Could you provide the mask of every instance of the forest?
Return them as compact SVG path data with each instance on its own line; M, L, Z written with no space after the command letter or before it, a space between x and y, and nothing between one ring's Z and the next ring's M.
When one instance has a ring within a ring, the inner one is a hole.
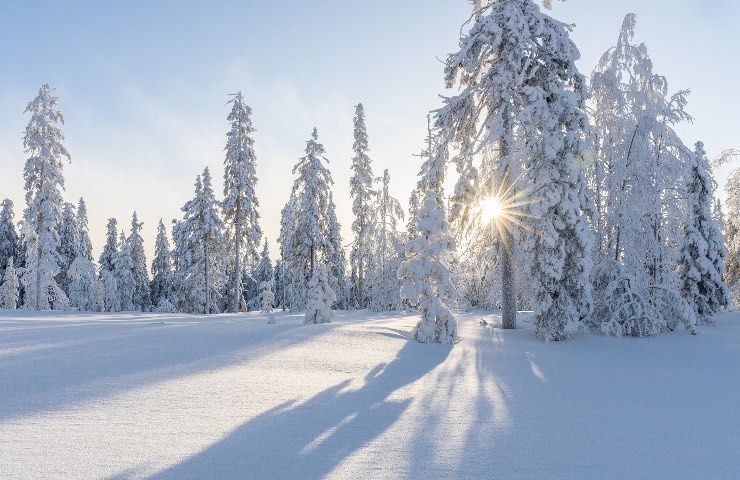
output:
M85 199L65 199L64 165L73 160L65 145L64 116L54 88L44 83L23 112L29 121L23 134L25 203L21 209L5 198L0 215L0 308L105 312L127 311L206 314L283 310L305 313L305 323L330 323L334 310L416 311L420 317L412 336L422 343L454 343L458 337L456 312L474 309L501 309L503 328L516 328L518 311L532 311L535 336L544 341L559 341L587 332L616 337L647 337L679 329L690 333L739 301L740 168L729 175L726 205L720 205L712 169L734 162L738 152L729 148L718 158L710 160L700 139L681 139L675 128L689 121L689 90L675 89L654 68L647 46L636 39L637 16L629 13L614 34L615 41L587 77L576 68L580 53L570 37L570 26L550 16L534 1L477 1L441 71L445 88L454 92L426 115L428 134L420 143L418 183L405 204L390 194L391 172L374 170L364 104L354 106L354 154L351 161L352 238L343 238L332 191L342 179L333 179L317 127L311 132L292 170L293 188L282 209L278 252L272 257L261 229L254 124L259 122L242 93L230 94L222 172L201 171L195 178L192 198L182 206L182 218L160 220L156 239L143 239L136 211L124 222L109 218L103 251L93 254ZM223 192L213 191L213 174L223 175ZM147 260L143 242L154 241L154 259Z

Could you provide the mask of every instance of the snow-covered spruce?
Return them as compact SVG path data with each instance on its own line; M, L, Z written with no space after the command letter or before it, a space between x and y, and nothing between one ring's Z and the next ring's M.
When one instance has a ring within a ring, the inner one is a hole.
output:
M77 256L80 246L80 234L75 206L69 202L65 202L62 213L62 218L58 228L58 233L60 241L59 249L60 267L60 271L57 280L66 295L69 296L69 281L68 271L72 263Z
M372 253L370 257L375 267L369 274L368 279L369 307L376 311L391 310L401 309L400 284L397 274L403 254L405 240L399 229L399 223L404 220L404 214L400 202L389 193L390 176L387 168L380 180L381 186L377 193L372 212Z
M351 165L352 175L350 179L350 192L352 199L352 212L354 216L352 227L354 238L350 255L351 275L351 305L355 308L365 308L368 304L368 297L365 284L368 271L372 268L371 255L374 247L371 240L372 228L371 222L372 206L376 193L373 188L374 176L372 170L371 161L367 153L369 151L368 136L365 121L365 113L362 103L355 106L353 156Z
M245 102L240 91L231 98L232 109L227 119L232 127L227 134L226 155L224 166L224 198L222 205L224 220L230 227L233 240L232 252L233 256L233 267L231 285L230 311L237 312L245 309L242 280L244 272L243 258L253 261L257 258L257 248L262 235L259 223L258 202L255 191L257 181L256 172L256 157L252 135L254 131L251 118L252 110ZM246 302L258 300L256 298L246 298Z
M87 208L83 198L79 198L76 214L72 220L75 224L74 228L67 227L67 230L73 231L75 242L70 249L73 254L73 258L65 274L67 293L71 307L83 311L100 311L104 309L104 296L102 290L102 285L98 278L95 265L92 260L92 247L89 232L87 213Z
M304 156L300 158L293 170L293 174L297 174L289 200L282 212L280 240L282 257L291 279L291 310L302 310L307 304L307 283L312 278L315 267L321 264L341 267L333 264L340 252L333 252L339 235L338 224L330 219L330 211L332 207L330 187L333 183L329 170L324 164L326 160L324 147L318 140L317 131L314 127L310 138L307 142Z
M260 310L262 305L261 299L262 297L262 284L265 282L272 282L274 273L271 259L270 258L268 243L266 239L256 262L249 275L245 275L244 284L244 292L249 298L247 305L248 310Z
M99 258L98 264L101 271L107 271L112 272L114 267L113 266L114 259L118 249L118 241L117 220L114 218L109 218L107 222L106 231L106 240Z
M194 198L183 206L184 217L173 230L173 235L176 246L176 281L180 290L180 308L187 312L196 313L219 313L218 303L226 281L224 263L225 242L223 221L212 189L209 169L205 168L202 174L196 178Z
M169 301L174 286L172 279L173 274L172 269L172 264L169 240L167 234L163 221L160 219L158 226L155 244L154 258L151 269L152 277L150 289L151 289L151 299L156 311L160 311L159 308L163 301L167 301L167 304L172 305Z
M446 231L446 221L444 217L444 210L434 191L430 190L425 193L418 217L419 231L418 236L407 241L404 261L400 264L398 275L402 282L401 296L411 301L417 306L422 316L411 335L421 343L453 343L457 337L457 323L445 301L455 296L455 290L451 280L449 270L443 259L444 253L455 248L453 239Z
M346 261L341 232L341 226L336 215L336 207L333 199L333 195L330 190L329 195L329 203L327 211L327 220L329 235L329 240L330 248L327 261L329 269L329 279L331 287L336 294L336 298L334 306L339 309L346 309L348 305L349 293L349 287L347 283L345 267Z
M152 305L151 298L150 284L146 259L141 231L143 227L143 222L138 222L138 217L135 211L132 217L130 234L127 239L130 251L132 263L133 287L133 292L132 301L134 308L138 311L146 311L150 310Z
M272 281L265 281L260 284L261 294L261 309L262 313L271 313L274 305L275 297Z
M19 297L19 289L20 285L15 266L13 257L7 258L6 267L3 272L2 283L0 283L0 309L9 309L13 310L18 307Z
M134 298L135 283L133 259L131 253L131 245L127 240L124 232L120 232L117 250L113 260L113 269L112 273L116 281L118 302L120 302L120 310L125 311L135 311Z
M77 256L72 262L67 272L68 286L68 296L71 307L81 311L98 311L103 310L104 296L101 292L103 286L97 277L94 264L89 260L82 256Z
M21 253L21 248L20 239L16 230L14 222L14 213L13 209L14 205L12 200L6 198L2 202L0 209L0 275L4 272L10 259L13 258L16 266L21 266L21 262L17 260Z
M454 241L448 232L448 227L444 209L443 186L448 154L446 145L434 142L430 135L429 142L428 157L422 166L421 177L418 188L423 194L416 222L416 234L407 241L405 249L405 258L398 269L398 276L402 283L401 296L417 306L422 317L412 332L412 337L422 343L453 343L457 338L457 323L445 301L457 296L445 258L448 252L454 250Z
M710 171L703 143L698 141L695 148L691 180L687 187L686 195L690 213L685 229L685 235L679 256L679 268L682 285L681 289L684 296L689 302L700 321L709 322L710 318L729 303L729 291L724 279L727 254L722 233L712 213L712 201L714 197L715 183Z
M100 270L100 283L102 303L105 312L117 312L121 311L121 305L117 282L116 278L112 271L108 270Z
M64 117L58 109L58 99L49 85L44 82L35 98L27 106L25 112L32 114L23 137L24 152L29 155L24 170L26 208L24 212L22 224L22 239L27 255L24 269L21 279L24 289L24 305L29 309L41 310L66 308L68 303L66 296L56 281L56 277L60 271L59 239L58 232L63 206L62 191L64 187L63 166L65 159L69 161L70 157L64 145L64 136L60 127L64 122Z
M510 157L515 142L514 131L520 135L521 165L525 171L531 198L528 213L533 234L528 237L534 286L536 334L543 340L559 340L569 338L589 312L591 303L589 278L591 237L585 215L590 209L585 180L576 157L586 148L581 139L587 123L583 108L587 95L585 81L574 65L580 54L570 39L565 25L542 12L533 0L502 0L478 5L469 32L460 39L460 51L448 57L445 71L447 87L461 86L461 93L445 100L445 105L437 113L436 124L444 138L462 151L460 171L472 173L464 157L465 152L472 152L496 143L501 151L502 171L508 174L513 162ZM504 283L514 281L511 274Z
M289 293L288 295L290 281L289 280L289 274L285 267L285 263L281 260L277 260L274 269L274 281L273 281L275 296L275 307L283 310L284 311L290 307L289 302Z
M337 298L329 283L329 276L327 268L323 265L317 265L314 269L313 274L308 283L307 290L307 302L305 316L305 323L329 323L333 316L332 306Z
M92 262L93 261L92 250L92 243L89 234L89 228L87 208L84 198L81 197L78 202L77 209L77 229L79 237L79 242L77 256Z

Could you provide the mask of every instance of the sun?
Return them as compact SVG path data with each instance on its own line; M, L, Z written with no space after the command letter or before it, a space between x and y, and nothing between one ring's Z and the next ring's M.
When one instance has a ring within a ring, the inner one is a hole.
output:
M483 200L481 204L481 213L484 221L488 222L497 220L501 217L504 212L504 206L500 198L496 196L491 196Z

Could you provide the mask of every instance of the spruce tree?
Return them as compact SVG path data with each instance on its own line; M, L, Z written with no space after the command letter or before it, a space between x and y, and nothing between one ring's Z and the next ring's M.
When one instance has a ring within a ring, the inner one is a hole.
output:
M371 275L368 280L369 285L370 307L376 310L395 310L400 308L400 283L397 276L397 271L402 259L403 238L398 229L399 224L404 218L403 210L399 201L390 195L389 187L390 181L389 169L385 169L380 188L373 207L372 224L372 242L374 251L370 258L375 266Z
M113 270L112 272L116 282L118 295L117 296L120 303L120 310L125 311L135 311L134 297L135 289L134 265L131 253L131 246L126 237L124 232L120 232L117 251L113 260Z
M138 217L135 211L132 216L131 230L127 240L129 246L133 267L132 271L133 277L133 304L135 309L141 311L148 311L151 307L151 296L147 265L143 242L141 231L143 227L143 222L138 222Z
M367 153L369 149L364 109L361 103L355 107L354 128L354 137L352 165L352 176L350 180L350 192L352 199L352 210L354 217L352 228L354 240L350 256L351 272L351 303L354 308L365 308L368 302L365 284L367 273L371 266L370 258L373 247L371 243L371 207L376 193L373 189L374 176L372 170L371 161Z
M345 252L342 245L341 228L336 215L336 209L332 193L329 191L329 203L327 211L327 222L329 234L329 243L331 248L328 253L329 279L331 287L335 293L336 301L335 308L342 309L347 307L349 296L349 287L347 284L345 264L346 262Z
M97 278L95 266L92 260L92 247L89 232L87 210L84 199L80 198L78 202L76 214L72 220L75 225L74 230L77 243L73 246L74 258L70 264L66 274L68 295L71 306L82 311L97 311L104 310L105 294L103 290L103 285Z
M233 313L243 309L243 287L241 281L244 270L243 263L245 258L254 261L257 256L257 248L262 235L259 223L258 202L255 191L257 181L256 172L256 158L252 136L254 130L251 118L252 110L244 101L240 91L230 101L232 109L227 118L231 125L231 129L227 134L227 139L224 178L224 200L222 206L224 220L233 231L233 289L230 309Z
M269 249L267 241L266 239L264 242L263 248L260 254L259 259L253 274L254 278L260 285L263 283L272 281L273 275L273 268L269 253Z
M282 260L278 260L275 265L274 272L274 278L273 285L275 297L275 306L282 309L284 311L289 308L288 297L288 283L289 285L288 273L285 268L285 264Z
M291 308L296 309L304 308L307 283L313 276L313 271L318 264L330 264L333 250L332 243L337 241L336 230L332 230L329 219L330 201L330 187L333 183L329 170L323 163L327 161L324 155L325 151L323 145L318 142L318 131L314 128L306 146L305 154L293 169L293 173L297 174L289 200L282 212L281 232L280 239L282 257L291 276L291 287L292 291ZM335 262L334 267L339 268Z
M105 293L101 291L103 285L98 279L95 270L95 265L89 260L82 256L76 256L70 266L67 273L68 285L68 294L70 306L81 311L101 311L105 306L100 304L105 302Z
M58 229L58 233L60 240L59 254L60 258L60 273L57 278L59 284L68 296L69 278L68 271L72 263L77 256L81 245L77 216L74 205L68 202L65 202L61 222Z
M25 113L31 113L31 118L25 130L23 140L24 152L29 155L24 170L26 208L24 210L22 234L26 252L26 263L21 280L25 293L24 304L29 308L37 310L46 310L52 308L64 308L68 302L66 296L55 279L60 271L59 238L57 231L60 223L63 205L62 192L64 187L63 166L65 159L69 161L70 157L64 145L64 136L60 127L64 122L64 117L58 109L58 99L49 85L43 83L36 98L28 104Z
M20 241L14 223L14 219L13 202L7 198L2 201L0 212L0 272L4 272L7 267L9 260L12 258L16 259L19 255L21 251L20 246Z
M329 276L327 268L323 265L317 265L314 270L313 274L308 283L307 292L307 303L305 315L305 323L329 323L333 316L332 306L337 300L336 296L329 283Z
M117 220L114 218L109 218L107 224L106 241L105 243L99 259L99 267L101 271L106 271L113 272L114 267L113 264L118 248L118 241Z
M19 295L19 281L14 263L13 257L7 258L6 266L0 287L0 309L7 309L14 310L18 307Z
M261 309L262 313L271 313L274 305L275 297L272 280L262 282L260 286L261 294Z
M79 236L79 248L77 254L77 256L81 257L88 261L93 262L92 249L92 245L89 234L89 229L87 209L84 199L81 197L78 202L77 211L77 229Z
M185 213L182 222L178 223L174 234L176 250L183 249L177 253L179 267L186 310L195 313L217 313L221 293L226 282L224 255L226 250L223 221L212 189L210 171L206 167L201 175L196 178L195 196L182 208Z
M108 270L101 270L100 275L100 287L102 291L102 302L104 311L109 312L117 312L121 311L121 305L117 281L112 271Z
M585 81L574 65L579 56L564 24L543 13L533 0L500 0L482 5L477 11L469 31L460 39L460 50L447 58L445 74L447 87L461 87L461 93L445 100L445 106L437 112L436 122L445 143L450 143L463 152L473 152L492 145L498 146L503 181L508 190L516 168L525 171L529 191L538 193L531 199L526 213L533 233L528 240L535 284L535 331L544 340L558 340L570 337L591 309L591 295L589 282L591 237L586 217L591 210L585 179L578 162L578 155L585 149L581 139L587 126L584 105L587 95ZM514 301L513 268L504 268L504 300ZM504 325L515 326L515 305L504 303ZM504 230L504 258L513 251L511 229ZM514 158L516 141L521 145L521 159ZM470 172L464 165L458 170Z
M454 239L449 235L444 205L443 187L448 157L447 145L434 140L430 135L425 161L422 165L418 187L421 200L417 214L415 235L407 240L405 248L405 257L398 270L398 276L402 283L400 295L418 308L422 316L411 334L420 343L454 343L457 338L457 322L446 303L457 296L446 260L447 253L455 249Z
M153 305L158 306L163 299L170 299L173 286L172 277L173 271L169 240L167 234L163 221L160 218L155 244L155 255L152 264L151 298Z
M679 267L682 283L682 293L694 310L699 319L705 322L729 303L729 290L724 280L727 254L720 228L712 213L712 202L714 197L715 183L710 171L703 143L698 141L695 148L691 179L686 194L690 212L689 220L685 228L685 237L679 257Z

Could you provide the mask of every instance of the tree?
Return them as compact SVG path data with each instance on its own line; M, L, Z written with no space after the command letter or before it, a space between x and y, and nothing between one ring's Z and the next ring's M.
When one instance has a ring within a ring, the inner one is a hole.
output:
M302 309L305 305L305 296L308 280L313 277L314 269L319 262L327 264L332 261L333 243L337 241L336 230L330 225L329 216L332 179L329 171L323 164L327 161L324 155L325 151L323 145L318 142L318 131L314 128L306 146L305 154L293 169L293 174L297 174L291 193L291 197L282 212L280 241L282 258L291 277L291 309Z
M349 297L349 288L347 284L345 267L346 261L345 252L342 245L341 227L336 216L336 210L332 195L329 191L329 203L327 211L327 219L330 249L328 253L329 279L332 289L335 293L336 299L336 308L342 309L346 308Z
M322 323L328 323L332 320L333 313L331 306L337 299L335 294L329 284L329 277L327 269L324 265L316 265L312 276L308 283L307 302L305 317L305 323L311 323L315 324Z
M122 231L120 234L117 251L113 260L113 270L112 272L116 282L118 295L117 295L120 302L120 309L123 311L135 311L134 296L136 286L134 272L134 265L131 252L131 245L127 240L125 235Z
M106 241L105 243L99 259L99 267L101 271L106 271L113 272L114 267L113 263L118 250L118 241L117 220L114 218L109 218L107 224Z
M682 293L694 310L698 318L706 322L715 314L729 303L729 290L724 280L727 253L721 231L712 213L712 203L716 185L711 174L703 143L697 142L695 149L691 183L687 186L687 199L691 214L685 229L685 238L681 248L679 259L679 269L682 281Z
M430 133L429 143L430 147L425 154L427 158L421 169L421 179L417 187L422 194L416 221L416 231L414 236L409 238L405 247L405 258L398 269L398 276L402 283L400 295L419 307L421 318L412 332L412 336L421 343L453 343L457 338L457 323L446 302L455 297L456 293L445 258L449 251L454 250L454 242L448 231L448 226L444 210L443 187L448 157L447 146L434 140Z
M99 311L104 309L105 295L102 284L97 278L95 265L92 260L92 247L89 232L87 210L84 198L79 198L76 215L68 220L76 225L68 230L73 231L76 238L76 244L69 250L74 253L74 257L66 273L68 295L71 306L82 311Z
M4 272L2 284L0 284L0 308L13 310L18 307L19 295L19 281L14 263L13 257L10 257L6 263L6 267Z
M77 216L74 205L65 201L61 222L58 228L58 233L60 240L59 254L60 258L60 271L57 280L59 284L68 296L69 294L69 278L68 271L72 263L78 255L81 243L81 238L78 225Z
M616 44L603 54L591 76L592 107L590 113L592 127L589 139L594 151L593 161L587 162L586 175L594 195L597 214L593 223L597 234L595 257L598 273L595 286L609 291L596 291L597 300L611 304L596 305L596 314L591 316L590 325L613 332L621 330L608 326L620 323L624 334L641 336L657 334L674 323L674 316L667 314L662 305L685 303L676 287L680 283L675 269L684 235L682 227L688 220L683 196L691 174L692 154L675 132L675 125L692 118L685 111L688 91L669 92L666 78L655 73L646 45L633 43L637 17L629 13L623 21ZM614 316L605 314L618 304L635 305L633 298L646 305L639 328L634 328L634 320L616 320ZM694 330L687 317L685 324L689 330Z
M56 277L60 271L59 238L57 231L61 218L63 203L61 191L64 187L63 164L65 159L69 161L70 157L64 145L64 135L60 128L64 121L64 117L58 109L58 100L49 84L43 83L35 99L29 103L24 113L31 113L31 118L25 130L23 141L24 150L29 156L24 167L25 193L26 206L22 224L23 242L27 252L26 265L21 279L25 294L24 302L27 307L37 310L46 310L52 308L64 308L68 302L66 296L56 281Z
M257 248L262 235L259 223L258 202L255 191L256 181L256 158L252 136L254 130L251 119L252 109L244 103L241 92L237 92L230 101L232 109L227 118L231 125L231 129L227 134L227 138L224 180L224 200L222 206L224 220L233 228L234 284L231 312L243 310L243 288L241 282L243 271L243 257L254 260L257 256Z
M371 222L373 251L369 258L375 266L369 279L370 307L375 310L395 310L401 308L400 295L400 283L398 279L397 272L401 262L404 239L398 229L399 223L404 220L404 213L399 201L390 195L389 189L390 179L389 171L385 168L383 178L380 179L381 185L372 208L372 218Z
M100 281L102 292L103 305L106 312L117 312L121 311L121 305L117 281L113 273L109 270L101 270L100 275Z
M461 38L459 51L447 57L445 77L447 87L459 86L462 92L445 100L445 105L437 113L435 123L445 143L450 142L461 151L455 160L466 184L472 185L475 173L470 166L470 154L490 145L498 145L501 180L506 190L519 191L514 175L518 169L525 171L531 198L527 208L533 234L528 238L535 291L535 331L544 340L558 340L568 338L590 311L591 299L589 280L591 238L586 217L591 210L584 176L578 165L578 155L585 149L581 137L588 124L583 109L587 95L585 81L574 65L580 54L569 37L565 24L543 13L533 0L501 0L480 5L469 32ZM514 327L516 310L514 290L512 229L503 229L502 236L504 327ZM517 143L523 152L518 161L514 158Z
M261 292L261 307L262 313L271 313L274 304L275 298L272 280L268 281L263 281L260 286Z
M176 263L178 267L187 311L209 314L218 312L218 302L225 283L224 253L226 248L223 231L224 227L212 187L209 169L205 168L202 174L196 178L194 198L183 207L184 219L176 225L173 236L176 244Z
M288 299L288 287L289 283L288 274L285 268L285 264L282 260L278 260L275 265L273 286L275 295L275 306L282 309L284 311L289 308Z
M152 305L149 279L146 259L141 232L144 223L138 221L138 217L135 211L132 217L131 230L127 240L129 246L133 267L132 271L133 277L133 296L132 300L135 309L141 311L146 311L150 309Z
M355 237L350 256L352 304L355 308L365 308L368 303L365 287L365 277L370 266L371 244L371 207L376 193L373 189L374 176L372 172L371 161L367 154L369 150L367 128L366 130L364 107L360 102L355 108L354 127L354 137L352 165L352 176L350 180L350 191L353 202L352 207L354 218L352 225L352 231Z
M81 197L78 202L76 219L77 223L77 229L79 237L79 242L77 256L81 257L91 262L93 261L92 252L92 245L89 234L89 227L87 209L84 199Z
M253 273L254 278L260 285L263 283L272 281L273 275L273 266L270 257L268 243L266 239L259 257L259 260Z
M163 221L160 218L155 244L155 255L152 264L151 297L153 305L159 306L163 299L169 299L171 295L173 287L172 276L172 262L169 242Z
M7 198L2 201L0 212L0 272L4 272L11 258L17 258L21 252L20 245L20 241L14 223L14 219L13 202Z
M105 297L104 293L100 291L103 286L97 279L94 263L82 256L77 256L72 262L67 272L69 301L71 306L81 311L98 311L102 308L100 299Z

